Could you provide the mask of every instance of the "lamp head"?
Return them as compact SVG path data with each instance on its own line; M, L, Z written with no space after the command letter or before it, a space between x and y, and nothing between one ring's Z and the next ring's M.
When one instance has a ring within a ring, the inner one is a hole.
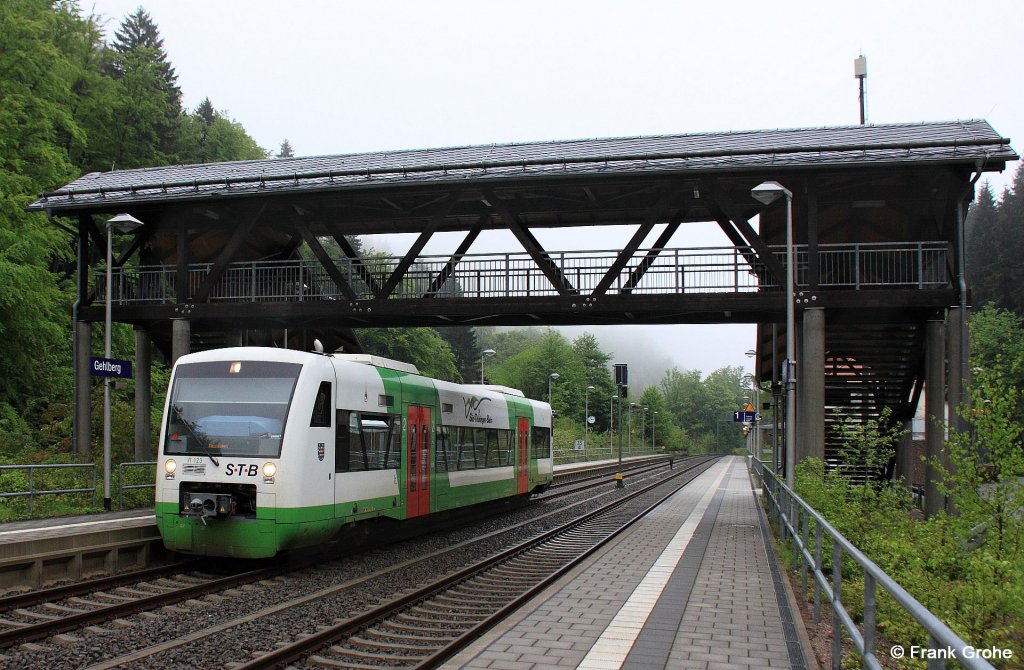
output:
M553 381L559 379L560 377L559 373L555 372L554 372L549 375L549 379Z
M106 224L107 230L114 229L121 233L130 233L145 225L139 220L127 213L120 213L107 220Z
M481 352L482 357L483 356L487 356L488 357L496 355L496 351L492 349L486 349Z
M784 196L791 199L793 193L776 181L765 181L751 190L751 194L754 199L766 205L770 205L780 198Z

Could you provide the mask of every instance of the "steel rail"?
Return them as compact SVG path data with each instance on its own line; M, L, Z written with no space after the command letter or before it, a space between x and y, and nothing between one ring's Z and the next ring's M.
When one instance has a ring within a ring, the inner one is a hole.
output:
M150 579L187 571L197 569L203 561L199 558L190 560L140 569L114 575L80 581L70 584L34 590L0 597L0 614L16 608L32 606L38 604L64 599Z
M289 645L280 647L235 668L235 670L261 670L282 666L296 661L337 640L402 611L407 607L416 604L549 540L613 510L674 479L693 473L689 479L640 513L625 525L605 537L559 570L545 578L536 586L515 599L521 603L559 577L631 525L642 518L717 461L717 456L695 464L670 477L638 490L607 505L455 572L392 601L334 625L320 630ZM472 640L463 636L438 650L432 651L429 659L421 662L430 665L450 656ZM474 636L483 631L484 622L478 622L472 629ZM491 626L499 620L493 615L485 621ZM513 606L509 604L501 610L506 616ZM417 661L410 656L410 662Z
M282 568L261 568L185 587L168 592L140 598L129 602L119 603L89 611L65 616L52 620L0 632L0 649L5 649L21 643L32 641L84 627L99 622L157 608L163 606L272 576Z

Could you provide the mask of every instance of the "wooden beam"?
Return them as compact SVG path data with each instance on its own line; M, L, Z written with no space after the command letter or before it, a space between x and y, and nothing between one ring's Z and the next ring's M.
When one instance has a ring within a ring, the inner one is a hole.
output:
M283 247L280 253L279 253L274 256L274 260L287 260L291 259L293 255L303 241L302 235L291 235L288 244Z
M663 216L671 201L675 196L675 192L671 190L666 190L659 197L655 205L646 215L631 239L617 257L591 294L594 297L604 295L619 276L622 270L627 264L653 228L654 224Z
M782 265L768 248L758 233L754 231L748 220L736 211L730 204L723 201L715 183L709 180L703 180L702 184L711 196L708 205L709 210L715 218L724 217L734 225L737 231L745 240L748 246L752 248L761 264L766 267L775 280L775 285L785 288L786 274ZM724 227L720 220L719 225Z
M341 250L350 261L355 272L366 285L372 295L379 295L381 292L381 288L370 270L366 266L362 259L346 238L333 223L324 222L324 225Z
M337 287L348 300L357 300L358 296L319 242L305 223L301 221L296 224L296 228L301 237L322 265Z
M189 300L188 291L188 266L189 262L187 240L187 222L182 218L176 224L177 235L176 236L176 262L175 285L175 299L177 303L183 303Z
M388 298L393 292L414 262L431 237L448 215L458 200L461 193L455 192L450 195L433 216L405 256L399 263L379 292L375 294L377 299L382 300Z
M444 268L438 274L432 281L427 291L422 297L426 298L435 297L437 293L447 280L451 277L462 258L467 252L482 230L484 223L490 218L488 214L482 214L474 225L467 234Z
M806 208L808 269L807 284L810 291L815 292L819 289L820 273L819 228L819 207L817 195L813 188L813 182L807 188L805 195L805 210Z
M671 238L679 228L682 220L685 216L684 214L677 214L670 221L665 229L655 243L654 247L650 250L642 261L632 272L629 279L623 287L622 292L629 293L633 290L656 260Z
M267 208L267 204L265 200L251 219L243 225L236 227L229 241L217 256L213 266L194 296L194 302L206 302L211 291L224 275L230 262L232 261Z
M490 189L485 189L484 194L490 205L498 214L534 261L558 293L563 296L578 294L578 290L572 285L564 275L561 269L550 257L532 233L513 210Z
M78 238L77 295L80 306L90 305L93 300L93 295L89 290L89 273L91 256L89 242L89 229L96 227L90 214L82 213L79 217Z

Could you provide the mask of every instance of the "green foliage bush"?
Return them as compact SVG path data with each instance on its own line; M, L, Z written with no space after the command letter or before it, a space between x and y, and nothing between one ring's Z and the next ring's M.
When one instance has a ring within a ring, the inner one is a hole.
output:
M972 429L964 434L952 433L948 448L951 466L946 471L946 491L957 513L943 513L926 520L916 513L904 482L853 481L837 470L825 471L822 461L810 458L797 466L796 481L797 493L878 566L969 643L980 648L1012 648L1015 659L1024 658L1024 503L1020 478L1024 473L1020 425L1014 421L1011 410L1017 404L1016 390L984 381L975 393L975 405L987 408L982 414L967 413ZM880 634L896 645L927 644L927 634L888 596L879 591L877 618ZM856 452L885 460L898 435L880 421L857 430L849 427L847 444ZM863 615L863 574L850 558L843 556L843 602L858 621ZM831 574L831 543L827 541L823 554L826 574Z

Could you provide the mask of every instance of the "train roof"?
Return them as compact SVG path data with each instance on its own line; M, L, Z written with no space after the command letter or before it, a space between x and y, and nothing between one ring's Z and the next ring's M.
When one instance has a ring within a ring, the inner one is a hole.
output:
M381 368L389 369L419 375L420 373L417 367L413 364L370 354L354 354L336 353L331 355L334 359L344 361L354 362Z

